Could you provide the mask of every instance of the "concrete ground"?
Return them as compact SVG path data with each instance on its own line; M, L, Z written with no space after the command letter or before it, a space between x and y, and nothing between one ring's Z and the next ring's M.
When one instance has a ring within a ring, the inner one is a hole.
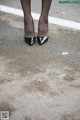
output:
M40 46L36 43L33 47L27 45L24 41L23 34L23 19L19 17L8 14L2 13L0 13L0 111L9 111L10 113L10 120L80 120L80 31L59 27L55 25L49 25L49 31L50 37L49 42L42 46ZM35 21L36 31L37 34L37 21Z

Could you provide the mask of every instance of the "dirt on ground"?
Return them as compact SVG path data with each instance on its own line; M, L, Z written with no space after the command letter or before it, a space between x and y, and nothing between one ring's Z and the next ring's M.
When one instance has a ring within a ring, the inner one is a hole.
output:
M23 19L19 17L10 15L8 14L0 13L0 111L9 111L10 115L10 120L80 120L80 31L78 31L70 29L63 28L55 25L49 25L49 40L46 44L41 46L36 42L34 46L29 46L24 42L23 25ZM37 33L37 21L35 21L36 31L36 35Z

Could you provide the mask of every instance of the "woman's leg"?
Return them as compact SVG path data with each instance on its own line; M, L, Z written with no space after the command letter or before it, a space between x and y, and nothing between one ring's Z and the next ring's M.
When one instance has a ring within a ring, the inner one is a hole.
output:
M48 16L51 4L52 0L42 0L42 7L41 14L39 22L38 31L38 35L40 36L44 36L48 35Z
M31 0L21 0L21 3L24 14L24 32L25 36L30 37L34 36L35 34L34 29L34 25L33 20L31 14Z

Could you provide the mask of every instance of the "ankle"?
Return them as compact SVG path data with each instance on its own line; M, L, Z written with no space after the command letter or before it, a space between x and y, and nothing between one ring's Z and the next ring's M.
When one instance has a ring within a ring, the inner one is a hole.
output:
M24 22L27 23L34 21L33 20L32 16L26 16L28 17L24 17Z
M40 23L44 23L48 24L48 17L41 16L39 20Z

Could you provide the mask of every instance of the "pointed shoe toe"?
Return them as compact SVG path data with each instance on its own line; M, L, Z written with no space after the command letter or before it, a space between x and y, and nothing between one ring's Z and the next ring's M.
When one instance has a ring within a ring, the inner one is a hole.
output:
M37 36L38 43L41 45L42 45L47 42L49 37L47 36L41 37L43 36Z
M36 37L35 36L33 37L24 37L26 43L31 46L36 42Z

